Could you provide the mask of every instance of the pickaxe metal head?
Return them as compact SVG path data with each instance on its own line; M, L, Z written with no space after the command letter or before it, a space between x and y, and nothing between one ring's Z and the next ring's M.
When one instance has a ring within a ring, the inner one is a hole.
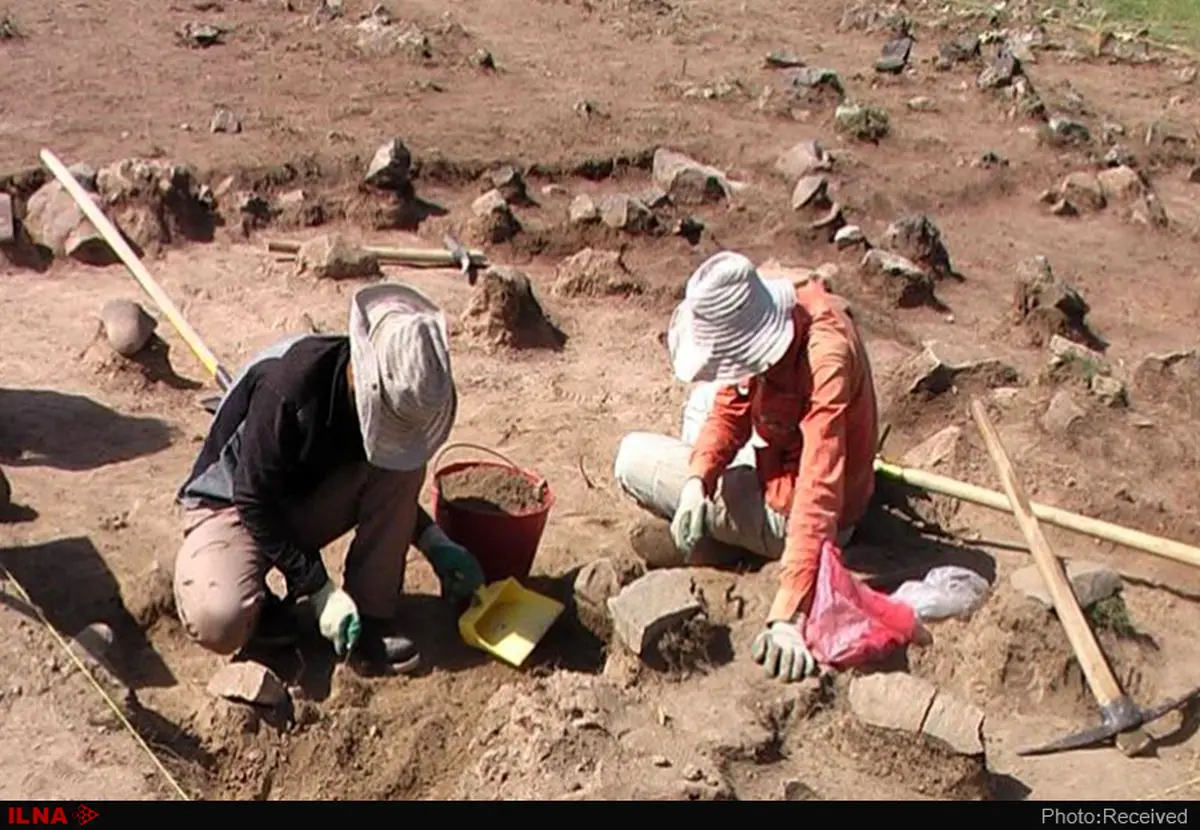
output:
M476 277L472 261L469 253L462 245L459 241L449 234L443 235L443 244L455 259L459 266L462 273L467 276L470 285L475 285Z
M1182 707L1200 696L1200 687L1151 709L1139 709L1127 696L1102 712L1102 725L1068 735L1037 747L1019 750L1017 754L1025 757L1049 754L1105 744L1112 739L1121 744L1121 736L1138 731L1145 724L1153 722L1169 712ZM1121 748L1128 755L1136 755L1148 748L1149 742L1142 732L1138 740L1131 741Z

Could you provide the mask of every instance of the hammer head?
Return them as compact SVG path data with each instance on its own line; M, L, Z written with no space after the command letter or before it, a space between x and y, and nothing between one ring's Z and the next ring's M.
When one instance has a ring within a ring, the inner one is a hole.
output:
M443 243L446 248L454 258L458 264L462 273L468 277L469 284L474 285L475 281L475 275L472 262L469 254L459 241L449 234L443 235Z
M1055 740L1041 746L1017 751L1018 755L1027 757L1101 745L1113 740L1126 756L1139 755L1151 748L1151 740L1140 727L1152 722L1200 697L1200 686L1185 694L1150 709L1138 709L1129 699L1123 699L1103 714L1102 724Z

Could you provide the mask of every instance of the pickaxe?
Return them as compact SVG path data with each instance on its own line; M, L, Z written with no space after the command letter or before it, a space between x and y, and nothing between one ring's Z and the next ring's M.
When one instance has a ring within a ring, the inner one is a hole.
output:
M1111 739L1126 756L1138 755L1150 748L1152 741L1141 727L1200 696L1200 688L1151 709L1140 709L1120 686L1087 621L1062 567L1041 530L1023 486L1017 476L1009 456L981 401L975 399L971 404L971 412L1039 571L1052 599L1054 608L1101 712L1101 725L1066 736L1037 747L1018 751L1021 756L1040 755L1103 744Z

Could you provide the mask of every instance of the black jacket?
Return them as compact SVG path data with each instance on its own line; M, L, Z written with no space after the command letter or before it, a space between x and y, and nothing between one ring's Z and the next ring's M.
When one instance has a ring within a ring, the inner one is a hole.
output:
M318 590L329 579L319 551L300 547L288 522L286 507L308 497L334 471L347 465L366 463L361 431L346 373L350 358L349 340L344 336L305 336L278 343L255 358L226 393L190 475L177 497L187 507L205 503L235 505L242 523L269 562L284 574L290 595L301 598ZM434 520L420 509L413 539L414 544Z

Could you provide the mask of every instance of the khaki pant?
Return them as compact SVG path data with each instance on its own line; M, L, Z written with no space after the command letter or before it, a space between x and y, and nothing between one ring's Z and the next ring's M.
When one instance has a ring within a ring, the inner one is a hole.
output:
M403 584L407 553L412 540L425 469L411 472L386 471L364 464L348 466L325 481L312 496L290 507L286 514L297 544L318 551L353 529L357 529L345 561L344 586L365 617L392 618ZM243 525L234 506L189 508L184 515L184 538L174 569L174 591L178 614L189 635L201 645L219 654L232 654L245 645L254 629L267 591L265 579L270 566Z
M624 493L654 515L667 520L673 519L687 475L692 445L713 404L716 385L703 383L694 389L685 407L680 439L660 434L637 432L628 434L619 445L614 467L614 477ZM709 519L709 535L717 541L772 560L780 559L784 547L788 518L767 506L755 466L753 447L760 440L755 436L737 454L730 466L719 476ZM854 531L851 526L840 533L836 542L844 548Z

